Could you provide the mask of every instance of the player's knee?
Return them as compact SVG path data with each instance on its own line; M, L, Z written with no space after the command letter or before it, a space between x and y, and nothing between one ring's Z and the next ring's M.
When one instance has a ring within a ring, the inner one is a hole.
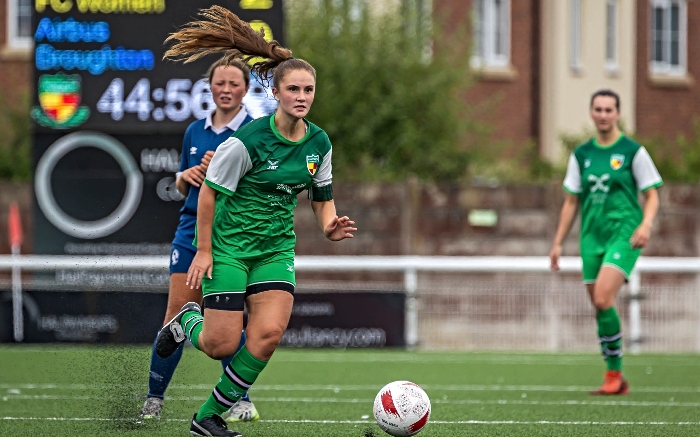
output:
M272 354L279 344L283 336L285 329L281 326L270 326L265 329L259 339L258 342L259 347L268 354Z
M210 357L217 360L221 360L228 357L232 355L236 352L237 347L237 343L233 343L230 339L222 338L214 338L206 342L206 348L203 348L203 351Z
M599 295L593 297L593 304L596 310L601 311L605 310L613 306L614 300L605 295Z

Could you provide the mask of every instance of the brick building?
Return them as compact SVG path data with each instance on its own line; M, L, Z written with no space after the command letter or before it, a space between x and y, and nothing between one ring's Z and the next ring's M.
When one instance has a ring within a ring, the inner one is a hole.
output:
M28 0L1 0L0 5L0 98L10 106L21 107L22 103L21 99L29 97L32 78L32 68L31 15L32 3Z
M539 137L539 60L540 53L539 28L539 0L525 0L500 2L468 0L433 0L434 16L447 20L443 24L448 33L465 23L471 30L473 53L470 63L478 80L467 93L466 99L486 109L481 114L482 120L492 126L494 140L508 140L516 144L522 144L531 139Z
M529 139L536 140L541 155L554 161L560 160L563 152L559 138L563 134L580 134L591 128L587 107L590 94L600 88L614 88L622 97L622 119L627 130L648 138L658 136L673 140L679 135L692 136L694 120L700 117L700 88L695 79L700 67L700 2L689 0L433 0L435 16L447 18L444 27L449 30L462 21L472 28L473 47L472 66L479 78L467 97L473 103L493 102L494 110L485 115L486 121L493 124L494 140L507 139L516 147Z
M471 29L473 52L471 64L478 80L465 97L470 102L484 105L483 120L491 126L494 140L507 140L517 147L530 140L536 141L541 155L552 160L560 159L562 152L558 138L563 133L581 133L588 126L587 99L590 93L601 87L615 88L623 98L623 119L627 128L647 137L660 136L674 140L679 134L692 135L693 119L700 114L700 87L694 79L700 72L700 3L692 0L432 0L433 16L448 18L439 25L449 29L464 23ZM29 0L0 0L0 97L12 107L22 108L22 97L30 95L33 55L31 16L34 3ZM431 0L401 0L405 2L430 6Z
M694 122L700 122L700 85L697 80L700 76L700 2L693 0L682 1L660 0L640 1L636 16L637 34L638 41L636 55L637 133L648 137L659 135L669 140L675 139L677 135L691 136Z

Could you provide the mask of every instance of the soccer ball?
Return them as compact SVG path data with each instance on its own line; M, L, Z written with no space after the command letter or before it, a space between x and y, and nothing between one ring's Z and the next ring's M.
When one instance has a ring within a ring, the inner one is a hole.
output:
M392 436L399 437L412 436L418 433L428 422L431 411L430 401L424 390L416 384L408 381L394 381L384 386L376 396L373 410L376 421L380 428Z

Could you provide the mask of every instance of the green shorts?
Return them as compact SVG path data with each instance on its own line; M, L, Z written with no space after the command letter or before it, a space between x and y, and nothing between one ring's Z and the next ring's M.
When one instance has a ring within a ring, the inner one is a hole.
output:
M594 283L602 266L610 266L618 270L628 279L636 262L640 255L642 249L633 249L628 240L616 240L609 245L603 254L582 254L583 270L583 282L587 284Z
M204 308L238 311L243 311L245 298L250 295L270 290L282 290L294 293L295 285L294 252L280 252L268 257L249 259L218 258L214 260L211 279L205 277L202 282L203 302Z

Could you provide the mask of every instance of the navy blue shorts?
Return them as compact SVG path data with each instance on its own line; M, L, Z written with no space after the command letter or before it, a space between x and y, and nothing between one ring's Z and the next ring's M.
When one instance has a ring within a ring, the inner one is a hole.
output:
M191 245L187 245L173 244L170 255L170 274L177 273L187 273L188 270L192 262L197 250L195 246Z

